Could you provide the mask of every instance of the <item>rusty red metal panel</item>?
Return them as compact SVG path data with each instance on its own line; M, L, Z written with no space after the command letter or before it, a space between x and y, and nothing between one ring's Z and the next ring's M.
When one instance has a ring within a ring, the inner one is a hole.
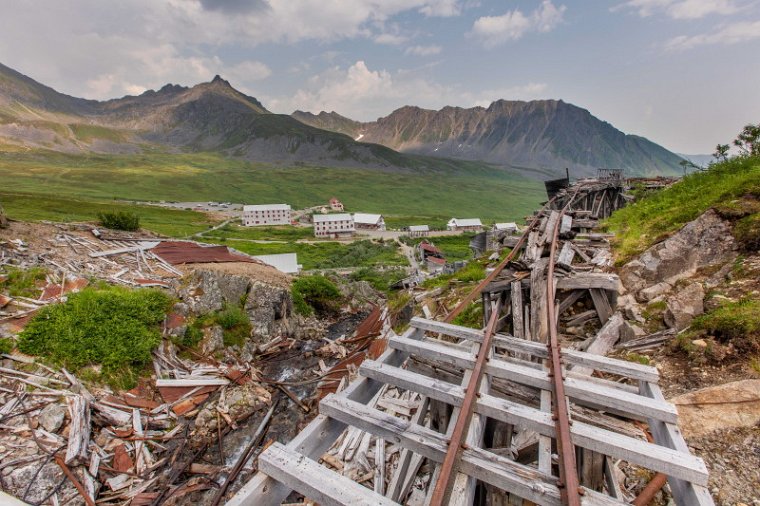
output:
M233 253L225 246L202 246L193 242L169 241L163 241L150 250L152 252L167 262L173 265L200 263L246 262L251 263L260 263L249 257Z

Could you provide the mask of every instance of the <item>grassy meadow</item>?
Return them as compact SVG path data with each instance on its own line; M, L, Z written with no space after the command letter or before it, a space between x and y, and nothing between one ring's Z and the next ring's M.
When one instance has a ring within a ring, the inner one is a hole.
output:
M325 202L332 196L339 197L350 211L374 212L402 219L390 222L403 225L430 218L438 225L451 216L479 217L484 220L514 220L532 212L544 196L542 183L516 176L505 170L472 162L441 162L441 170L384 171L380 170L298 166L284 167L229 159L213 153L174 154L156 152L131 155L73 155L43 151L19 151L0 154L0 180L6 182L0 191L101 200L123 199L152 201L167 200L186 201L287 202L297 209Z

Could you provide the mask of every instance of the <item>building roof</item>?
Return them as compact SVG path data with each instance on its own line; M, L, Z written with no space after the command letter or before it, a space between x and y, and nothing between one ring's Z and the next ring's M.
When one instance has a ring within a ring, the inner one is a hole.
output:
M413 226L409 226L409 231L414 232L424 232L429 231L429 226L427 225L411 225Z
M426 257L426 261L434 263L440 265L444 265L446 264L446 260L442 258L432 257Z
M449 226L466 227L472 227L476 226L478 227L482 227L481 220L478 218L468 219L452 218L448 223Z
M377 225L382 219L382 215L378 214L356 213L353 216L353 218L355 223L374 225Z
M442 256L442 251L436 247L429 243L425 242L420 242L420 247L424 250L432 253L441 254Z
M312 220L316 223L338 221L353 221L352 216L347 213L339 213L341 214L336 214L314 215Z
M508 222L504 223L495 223L493 227L497 230L515 230L518 228L516 223L512 222Z
M291 210L291 206L287 204L263 204L259 205L243 205L243 211L245 212L278 210Z
M242 262L256 262L251 257L230 252L226 246L203 246L194 242L172 241L162 241L150 251L158 256L171 265L199 263Z
M274 267L280 271L289 274L295 274L299 272L301 267L297 261L297 253L286 253L282 254L260 255L253 257L265 263Z

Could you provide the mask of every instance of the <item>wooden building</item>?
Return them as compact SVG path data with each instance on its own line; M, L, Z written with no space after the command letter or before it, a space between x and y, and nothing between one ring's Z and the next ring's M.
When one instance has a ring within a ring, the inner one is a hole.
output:
M262 205L246 205L243 208L242 223L245 226L287 225L291 223L291 206L286 204L264 204Z
M355 229L354 221L351 215L346 213L341 214L313 215L314 229L314 235L317 237L330 237L334 238L349 237L353 236Z
M386 230L386 227L383 216L379 214L355 213L353 217L355 228L358 230L375 230L382 231Z
M447 224L447 229L453 231L481 231L483 227L480 218L466 219L456 218L452 218Z

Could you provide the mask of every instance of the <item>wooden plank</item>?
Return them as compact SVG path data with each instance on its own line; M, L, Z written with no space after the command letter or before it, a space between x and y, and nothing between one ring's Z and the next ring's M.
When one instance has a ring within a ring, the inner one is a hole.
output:
M345 424L323 415L319 415L314 419L288 443L287 447L311 458L318 458L324 454L345 429ZM258 472L227 502L227 506L279 506L292 491L288 486L273 479L262 472ZM350 399L360 402L368 402L382 388L383 384L365 377L361 377L351 383L340 393ZM399 365L406 359L407 355L397 350L388 349L378 359L378 363L386 363L390 365ZM420 339L424 334L420 329L410 328L403 336L410 339Z
M566 241L560 251L556 261L556 265L563 268L570 269L572 268L572 262L575 256L575 251L572 247L570 241Z
M177 379L156 379L156 388L167 387L187 387L210 386L223 386L229 384L229 380L222 378L195 378L187 377L189 378Z
M593 302L602 325L606 323L613 314L613 310L609 301L607 294L604 290L596 289L591 289L590 292Z
M674 406L665 402L658 402L622 389L614 388L578 378L568 377L566 381L566 394L578 403L595 407L602 406L608 410L618 412L639 420L646 420L649 416L672 423L677 423L677 412ZM470 354L431 342L419 342L398 338L392 338L387 342L390 347L436 360L458 367L473 368L474 360ZM547 373L525 366L496 359L492 359L487 363L486 372L494 377L505 379L521 384L540 389L552 390L551 382Z
M659 379L659 374L656 368L649 366L592 354L591 353L565 349L562 353L563 359L569 364L591 367L595 370L611 373L643 381L657 383ZM452 336L450 327L454 327L458 338L478 342L482 342L482 331L456 326L419 318L413 318L411 322L412 327ZM503 348L518 353L526 353L539 358L548 358L548 353L544 345L502 334L497 334L494 339L494 343L497 348Z
M563 290L580 289L590 289L594 288L608 290L618 292L620 287L620 281L617 275L605 273L578 273L571 276L563 277L557 279L557 289Z
M705 486L697 485L670 475L668 481L678 506L714 506L714 500ZM690 450L677 425L651 419L649 423L649 427L655 441L659 444L673 449L685 455L690 455ZM639 382L640 390L642 394L654 399L664 401L664 397L659 386L646 382Z
M535 263L531 271L530 282L530 311L531 326L530 328L531 340L541 342L546 342L548 334L548 313L546 309L547 299L547 295L546 270L548 266L548 259L539 259Z
M511 284L511 300L513 323L513 335L517 338L524 338L523 317L523 302L521 285L521 281L513 281Z
M611 350L620 338L620 329L623 323L623 316L619 313L615 313L600 330L597 335L589 339L590 344L584 348L586 356L591 356L595 355L604 356ZM576 367L572 368L573 372L584 375L591 375L592 371L586 367Z
M448 444L445 435L432 430L386 414L361 404L330 394L320 404L320 412L389 440L395 440L414 451L436 462L442 462L447 450ZM462 451L460 470L470 476L508 491L541 505L561 505L559 490L554 483L556 479L537 470L479 448L470 447ZM584 492L594 504L622 504L598 493L584 488Z
M557 222L560 218L560 211L552 211L546 223L546 226L544 230L544 234L539 242L539 245L544 244L550 244L552 241L554 232Z
M403 488L405 484L405 480L411 464L414 453L407 448L402 448L395 472L387 489L385 495L392 500L399 502L404 495ZM420 405L411 420L411 423L419 425L423 422L427 413L429 403L428 398L423 396ZM412 472L416 475L416 469ZM416 466L411 466L413 470Z
M559 230L560 235L566 234L571 232L573 224L573 217L568 214L564 214L562 218L560 226L560 232Z
M259 457L258 466L261 471L282 483L324 506L360 505L365 506L396 506L395 502L366 488L350 479L332 471L325 467L278 442L271 444Z
M707 483L707 471L701 459L666 447L620 434L575 420L571 427L572 438L575 445L612 456L654 470L700 483ZM427 396L456 406L464 397L464 390L459 386L405 370L368 361L361 365L360 373L405 389L412 390ZM548 437L555 437L555 426L550 413L487 394L482 394L476 405L476 412L491 418L531 430Z

